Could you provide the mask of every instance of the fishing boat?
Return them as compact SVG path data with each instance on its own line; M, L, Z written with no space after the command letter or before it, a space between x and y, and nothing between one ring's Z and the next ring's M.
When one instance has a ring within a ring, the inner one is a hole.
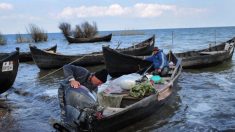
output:
M181 64L181 60L176 57L173 53L168 53L172 57L167 56L173 64L170 68L170 72L166 77L162 77L163 83L154 83L153 87L157 92L141 97L134 97L130 95L129 91L121 92L117 94L115 93L101 93L106 99L115 100L119 97L121 97L121 101L116 101L121 103L117 107L107 105L105 106L99 106L106 100L99 100L97 105L95 100L89 93L88 91L82 90L83 88L76 89L70 88L70 84L62 83L58 91L61 111L61 122L55 121L52 123L53 127L59 131L94 131L101 132L117 131L120 129L139 121L144 118L148 117L159 109L165 104L166 104L173 95L174 91L176 91L175 85L179 76L180 76L182 68ZM148 73L152 71L148 69L139 74L142 75L147 72ZM82 98L82 101L78 100ZM93 101L93 105L91 105Z
M152 54L152 50L154 49L155 41L155 35L152 35L151 37L137 44L126 48L118 49L116 50L119 52L125 54L139 56L148 55Z
M108 47L103 47L103 54L105 62L106 68L106 69L111 76L114 77L121 76L121 75L133 73L138 71L151 65L152 63L148 61L143 60L142 57L134 56L120 53L117 51Z
M234 51L234 46L235 46L234 42L235 38L233 38L216 46L212 46L209 48L204 49L196 51L190 51L182 53L177 53L175 54L177 57L182 59L182 64L183 68L201 68L205 67L214 66L218 64L220 64L229 59L231 59ZM103 51L106 67L106 68L111 76L118 76L135 72L144 67L146 67L151 63L147 61L141 61L145 58L149 56L130 56L123 54L120 53L108 47L103 47Z
M37 66L41 69L50 69L63 67L63 65L68 64L70 63L74 65L85 66L89 66L103 64L103 58L102 53L81 54L77 55L66 55L57 53L53 53L39 49L35 46L30 46L30 50L34 61Z
M26 62L33 61L32 56L30 52L20 52L19 55L19 62ZM44 50L54 52L56 52L57 46L58 45L55 45L49 48L43 49ZM6 55L10 53L0 53L0 57L1 56L5 54L6 54Z
M33 61L32 57L31 52L20 52L19 58L19 62L24 62ZM56 52L57 48L57 45L54 45L54 46L44 49L43 50L47 51Z
M105 36L98 36L90 38L76 38L69 36L65 36L65 37L69 43L87 43L102 42L110 42L112 37L112 34L109 34Z
M61 54L44 51L39 49L34 46L30 46L30 50L34 61L39 68L42 69L46 69L59 68L66 64L72 63L73 65L84 66L92 66L102 64L104 64L103 52L95 52L88 54L68 55ZM118 49L116 50L122 53L134 55L138 56L141 55L150 55L154 47L155 40L155 36L153 34L153 36L144 41L139 43L134 46L128 47L129 48Z
M17 50L13 52L8 54L0 55L0 94L6 91L12 86L14 82L18 71L19 61L19 48L17 48Z
M205 67L214 66L218 64L220 64L227 60L231 59L233 55L235 43L235 36L234 38L215 46L208 46L210 47L205 49L194 51L190 51L182 53L176 53L176 56L182 59L182 64L183 68L191 68L189 69L196 68L201 68Z

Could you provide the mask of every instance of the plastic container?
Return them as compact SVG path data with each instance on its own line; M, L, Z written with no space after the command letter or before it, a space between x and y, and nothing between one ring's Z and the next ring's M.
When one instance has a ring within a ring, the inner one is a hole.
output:
M153 75L150 80L152 80L155 84L160 82L161 81L161 77L158 75Z

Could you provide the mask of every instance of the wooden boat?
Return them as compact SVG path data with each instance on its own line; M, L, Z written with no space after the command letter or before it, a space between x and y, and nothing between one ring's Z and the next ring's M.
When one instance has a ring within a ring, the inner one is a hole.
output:
M0 94L6 91L12 86L14 82L18 71L19 61L19 48L17 48L17 51L13 52L8 54L0 55Z
M33 59L31 53L32 52L20 52L19 58L19 62L24 62L33 61ZM57 45L55 45L49 48L45 49L42 49L46 51L56 52L57 48Z
M175 64L170 67L171 71L167 77L162 77L165 83L161 84L155 84L153 85L157 92L140 98L135 98L130 96L128 92L116 94L107 94L103 93L103 96L110 97L114 100L116 96L121 96L122 98L120 105L116 107L106 106L102 106L104 107L102 111L98 113L102 113L102 116L98 116L97 111L92 108L84 108L82 114L84 114L86 119L83 125L73 127L68 127L73 125L67 120L72 118L67 118L62 117L62 122L54 122L53 127L59 131L65 130L70 131L75 129L75 131L95 131L99 132L100 131L104 132L113 131L118 131L118 130L143 119L149 116L155 112L163 106L170 98L176 90L175 85L180 74L182 69L181 60L174 56L171 52L169 55L171 55L170 60ZM73 103L69 102L69 99L65 96L72 97L68 93L70 92L68 86L70 85L62 84L59 90L59 101L63 100L66 102L63 102L65 105L60 104L61 109L63 114L67 115L66 112L70 113L69 112L70 108L78 108L81 106L73 106ZM79 124L80 116L76 112L76 110L73 110L74 118L73 122L76 122L77 125ZM63 108L68 108L67 111L63 112ZM71 93L76 96L75 92ZM77 109L78 112L82 109ZM72 98L73 101L76 98ZM103 103L99 101L100 104ZM68 115L69 117L73 115ZM70 89L74 90L73 88ZM65 99L62 98L65 97ZM78 120L78 124L77 123Z
M110 35L103 36L99 36L91 38L74 38L69 36L65 36L65 37L69 43L87 43L102 42L107 42L111 41L112 35L113 34L108 34Z
M205 67L212 66L222 63L227 60L232 58L234 50L235 42L235 38L233 38L229 40L218 45L214 46L204 49L196 51L190 51L182 53L176 53L176 56L180 58L182 58L182 64L183 68L201 68Z
M215 46L206 49L195 51L190 51L182 53L177 53L175 54L177 57L182 59L182 64L183 68L201 68L211 66L222 63L227 60L231 58L233 54L235 45L234 42L235 38L234 38ZM103 47L103 51L106 67L106 68L109 72L111 76L119 76L121 75L135 72L140 69L149 65L151 63L147 61L143 62L142 59L146 57L144 56L135 57L122 54L114 50L107 47Z
M130 47L121 49L117 49L118 52L125 54L139 56L147 55L151 55L154 47L155 41L155 35L154 35L149 38L137 44Z
M19 62L24 62L33 61L32 56L30 52L20 52L19 55ZM50 47L50 48L45 49L43 50L49 51L56 52L57 46L56 44L55 46ZM0 57L1 56L5 54L6 55L10 53L0 53Z
M96 52L89 54L68 55L53 53L41 50L35 47L32 47L31 45L30 49L33 59L37 66L41 69L46 69L59 68L66 64L72 63L73 65L86 66L90 66L102 64L104 63L103 53L101 52ZM134 46L128 47L129 48L118 49L116 50L122 53L134 55L147 55L151 54L154 47L155 40L155 36L153 35L152 37Z
M109 74L113 77L121 76L121 75L133 73L138 71L151 65L152 63L148 61L143 60L143 59L142 55L141 57L129 55L124 54L120 53L115 50L108 47L103 47L103 54L105 62L106 68Z
M55 53L53 53L46 51L41 50L34 46L30 46L30 50L34 61L37 66L41 69L50 69L63 67L63 65L71 63L74 65L85 66L90 66L94 65L103 64L103 58L102 53L81 54L77 55L66 55Z

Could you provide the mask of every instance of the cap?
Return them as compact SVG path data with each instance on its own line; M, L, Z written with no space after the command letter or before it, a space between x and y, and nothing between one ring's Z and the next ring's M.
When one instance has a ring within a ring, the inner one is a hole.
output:
M102 69L102 70L95 72L94 74L98 79L104 83L105 82L106 82L108 74L107 70L106 69Z
M158 47L154 47L153 50L154 51L159 51L159 48Z

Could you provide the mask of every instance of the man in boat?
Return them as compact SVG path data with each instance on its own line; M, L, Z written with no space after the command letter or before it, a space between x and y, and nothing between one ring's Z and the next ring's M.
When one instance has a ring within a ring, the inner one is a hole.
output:
M96 95L97 87L103 83L106 82L108 74L106 70L101 70L94 73L92 73L83 67L71 65L65 65L63 68L64 72L65 80L61 85L58 90L58 96L60 104L61 114L61 121L63 125L60 126L66 126L70 128L70 129L81 128L86 128L87 113L93 113L91 112L87 112L87 109L93 111L98 115L96 118L100 118L101 116L101 112L99 112L99 108Z
M148 56L145 60L149 61L153 63L153 66L155 70L154 72L155 74L159 74L161 76L166 76L168 74L169 68L169 63L166 56L163 52L163 50L161 50L157 47L154 47L153 51L153 55L149 57Z

